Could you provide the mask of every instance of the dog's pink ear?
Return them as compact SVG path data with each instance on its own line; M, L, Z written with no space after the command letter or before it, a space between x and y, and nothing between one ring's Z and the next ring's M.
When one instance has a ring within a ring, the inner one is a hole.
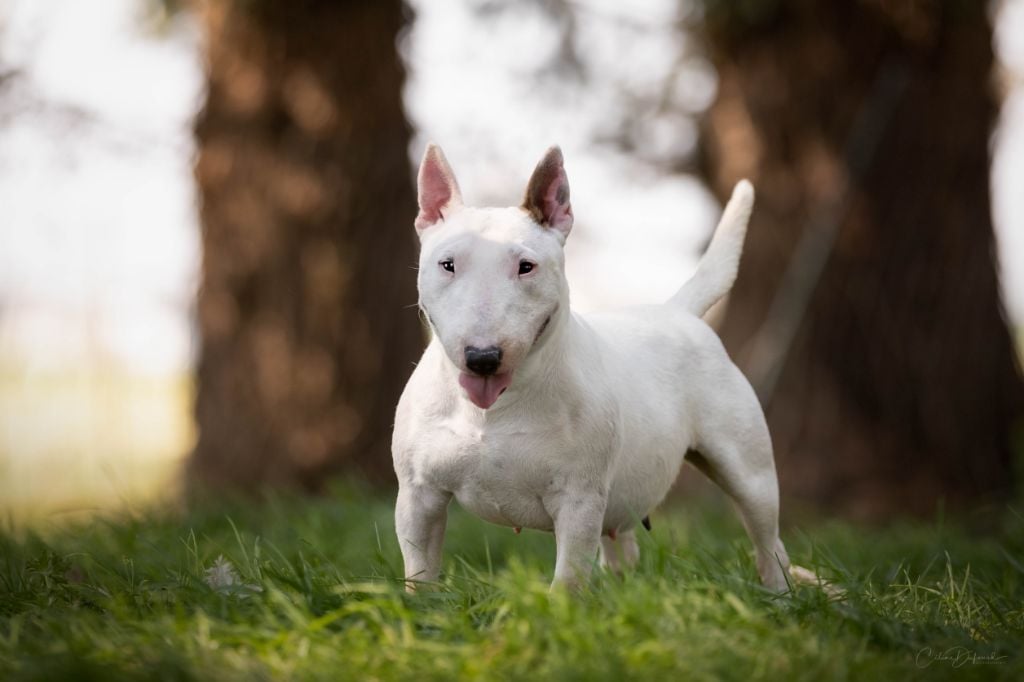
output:
M415 220L415 227L419 234L443 219L447 209L462 205L462 200L457 181L440 147L433 143L428 143L418 172L418 196L419 212Z
M573 216L570 200L569 186L564 166L563 156L559 147L553 145L546 153L535 169L528 184L522 207L541 225L555 229L567 237L573 224Z

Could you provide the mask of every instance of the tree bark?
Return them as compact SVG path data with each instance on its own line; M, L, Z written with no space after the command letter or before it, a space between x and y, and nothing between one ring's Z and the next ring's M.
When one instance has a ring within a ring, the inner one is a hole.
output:
M704 123L703 165L712 187L723 199L737 178L750 176L759 192L744 257L721 331L725 344L761 390L774 440L783 494L856 517L879 518L897 512L930 515L938 508L974 507L1004 501L1013 491L1013 440L1024 414L1024 399L1018 363L1000 303L989 202L989 138L997 107L990 85L994 60L985 2L936 1L919 3L866 0L818 2L794 0L772 3L708 3L708 49L720 75L719 94Z
M388 449L395 405L424 339L414 305L416 250L413 227L415 200L407 154L409 133L401 98L404 73L394 42L406 19L400 1L260 0L214 0L203 5L202 20L206 30L208 95L195 127L199 150L195 173L200 190L203 257L197 312L200 341L196 418L199 437L188 467L189 480L203 489L225 486L248 489L277 484L316 489L330 474L343 469L383 480L392 476Z

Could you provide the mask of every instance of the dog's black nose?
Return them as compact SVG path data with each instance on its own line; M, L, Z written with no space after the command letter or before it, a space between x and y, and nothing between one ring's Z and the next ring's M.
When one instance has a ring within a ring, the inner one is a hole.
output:
M487 376L496 373L500 365L502 357L502 349L496 346L492 346L482 349L472 346L468 346L464 349L466 365L469 370L481 376Z

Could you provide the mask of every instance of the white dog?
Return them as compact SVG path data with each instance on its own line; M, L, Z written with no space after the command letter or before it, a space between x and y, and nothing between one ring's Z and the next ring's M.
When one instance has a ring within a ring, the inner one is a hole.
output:
M734 499L755 548L761 581L773 590L786 590L789 560L778 533L778 487L769 433L755 393L701 317L734 283L753 199L752 185L743 180L737 186L696 273L668 303L585 317L571 312L562 249L574 221L561 151L552 147L534 170L521 207L477 208L464 206L456 180L440 148L428 145L418 175L419 213L414 223L422 243L418 279L420 303L433 335L398 404L393 442L394 465L400 485L396 508L396 528L409 581L435 581L440 572L447 508L452 497L484 519L497 524L553 531L558 549L553 584L575 585L586 578L599 553L603 564L615 569L635 563L639 552L634 529L665 496L687 457Z

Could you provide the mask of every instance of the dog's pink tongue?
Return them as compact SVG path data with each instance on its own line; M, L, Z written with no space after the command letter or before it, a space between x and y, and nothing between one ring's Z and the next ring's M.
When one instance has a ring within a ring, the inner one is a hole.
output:
M506 373L483 377L460 372L459 383L466 392L471 402L482 409L487 409L491 407L505 389L510 385L512 373Z

